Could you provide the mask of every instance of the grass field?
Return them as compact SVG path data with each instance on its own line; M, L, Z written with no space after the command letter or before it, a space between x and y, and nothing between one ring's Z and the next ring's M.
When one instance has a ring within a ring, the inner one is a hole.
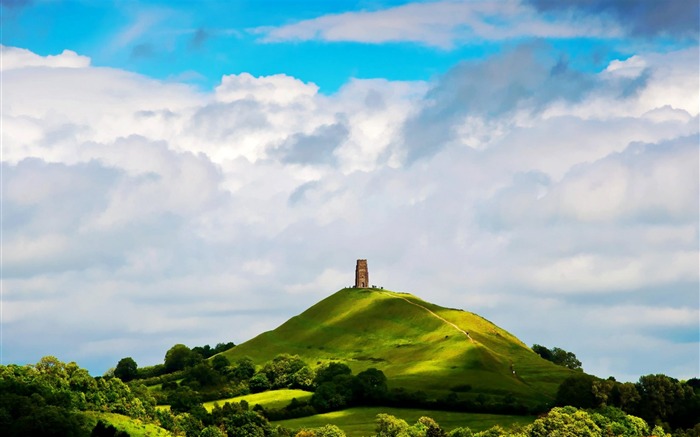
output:
M313 393L308 391L300 390L282 389L284 390L276 390L225 399L209 402L203 404L207 411L211 411L217 402L221 407L227 402L240 402L244 400L249 404L250 408L257 404L262 406L267 409L273 409L285 407L295 398L300 401L310 399Z
M431 304L409 294L373 289L343 289L318 303L299 315L292 318L276 329L262 334L223 353L231 362L249 355L259 366L281 353L296 354L313 366L332 361L345 362L355 373L374 367L385 372L390 388L403 387L410 390L422 390L435 397L447 395L452 387L468 384L473 388L469 393L459 395L471 399L481 392L497 399L509 393L527 404L552 402L558 385L573 372L542 359L514 336L478 315L465 311L445 308Z
M273 424L296 430L302 428L318 428L330 423L342 429L350 437L360 437L375 434L375 419L377 414L382 413L390 414L405 420L412 426L421 416L427 416L433 418L444 430L450 430L459 427L468 427L474 431L481 431L496 425L507 427L516 423L524 425L534 422L535 416L519 416L469 413L449 412L430 410L406 409L379 407L360 407L308 417L273 422Z
M172 437L171 433L153 424L144 423L140 420L131 418L127 416L111 413L107 413L90 411L83 413L90 422L93 428L99 420L112 425L119 430L126 431L131 437Z

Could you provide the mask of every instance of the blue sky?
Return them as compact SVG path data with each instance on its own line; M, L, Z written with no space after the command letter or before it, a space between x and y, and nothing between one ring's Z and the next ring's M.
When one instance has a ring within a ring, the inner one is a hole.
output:
M143 365L158 363L172 344L239 343L275 326L352 281L355 259L368 258L372 280L386 288L410 292L435 303L477 312L527 342L574 351L590 373L629 381L653 372L687 379L699 374L698 123L698 2L509 0L293 2L279 1L6 1L2 1L3 362L31 363L50 353L101 374L126 355Z
M509 39L463 38L455 23L453 40L443 45L394 39L381 44L369 44L349 38L332 42L319 37L304 41L297 39L271 41L265 36L273 29L323 16L346 14L354 11L379 12L394 8L410 6L409 2L340 1L336 2L295 2L278 0L256 2L236 1L232 2L210 1L197 2L196 7L189 1L163 2L95 2L31 1L5 9L4 44L31 47L36 54L50 55L68 48L91 57L93 65L123 68L165 80L185 80L206 88L217 84L222 75L237 71L245 71L257 76L284 73L319 85L323 93L333 92L350 78L384 78L392 80L427 80L444 72L459 61L483 58L532 38L527 32ZM584 33L576 38L553 38L552 43L568 62L583 70L601 70L612 59L618 59L632 54L629 40L612 41L595 34L588 36ZM693 40L686 38L681 41L670 40L670 45L686 45Z

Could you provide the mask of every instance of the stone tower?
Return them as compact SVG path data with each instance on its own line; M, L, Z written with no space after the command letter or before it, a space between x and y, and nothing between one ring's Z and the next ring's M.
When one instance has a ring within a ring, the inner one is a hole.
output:
M367 259L358 259L356 264L355 281L355 288L365 288L369 287L369 279L367 263Z

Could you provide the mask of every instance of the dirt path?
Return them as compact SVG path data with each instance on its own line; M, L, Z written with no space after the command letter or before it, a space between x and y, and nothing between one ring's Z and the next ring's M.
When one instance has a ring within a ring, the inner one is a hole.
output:
M470 337L469 333L462 329L454 323L450 322L437 314L431 310L421 305L411 301L401 296L397 296L386 292L382 292L382 294L392 297L401 299L410 304L420 308L426 311L443 322L443 323L447 324L451 326L461 333L465 335L472 343L476 342Z

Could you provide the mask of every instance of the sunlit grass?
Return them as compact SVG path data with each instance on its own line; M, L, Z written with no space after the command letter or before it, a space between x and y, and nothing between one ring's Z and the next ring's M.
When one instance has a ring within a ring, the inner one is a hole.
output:
M222 406L227 402L234 402L238 403L244 400L248 403L251 408L257 403L267 409L273 409L282 408L286 406L295 398L300 401L304 400L308 401L314 393L302 390L283 389L281 390L274 390L260 393L241 396L204 403L204 407L209 411L213 409L215 404Z
M439 397L450 393L450 388L459 385L470 385L473 391L459 396L470 398L482 393L498 398L510 393L530 405L552 402L558 384L573 372L542 359L510 333L479 316L469 312L436 306L409 294L373 289L344 289L325 299L272 331L267 332L224 353L232 362L244 356L250 356L259 366L281 353L296 354L313 366L333 361L345 362L356 373L373 367L383 371L388 378L390 388L401 387L411 390L422 390L432 397ZM469 332L469 338L459 331ZM511 363L517 373L512 374Z
M130 436L137 437L169 437L173 435L166 430L154 424L141 422L143 421L119 414L89 411L84 413L93 428L99 420L112 425L117 429L121 431L126 431Z
M390 414L405 420L410 424L415 423L420 417L425 416L432 417L444 430L450 430L459 427L468 427L474 431L482 431L498 424L505 427L515 424L528 424L534 422L535 416L521 416L449 412L433 410L409 409L378 407L360 407L302 418L278 421L272 423L294 430L302 428L317 428L329 424L337 425L350 437L368 436L375 433L375 423L376 415L380 413Z

